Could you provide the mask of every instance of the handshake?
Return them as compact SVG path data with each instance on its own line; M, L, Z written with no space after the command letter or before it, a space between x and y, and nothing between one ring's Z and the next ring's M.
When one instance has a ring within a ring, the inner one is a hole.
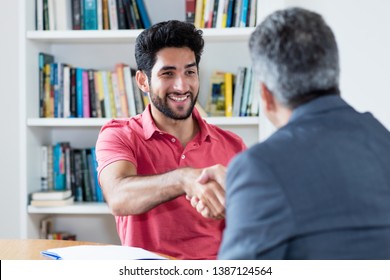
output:
M186 197L194 208L203 216L207 218L218 219L223 219L225 216L225 187L226 167L220 164L201 169L188 169L188 172L195 172L189 177L196 176L195 180L187 185L185 189L186 193Z

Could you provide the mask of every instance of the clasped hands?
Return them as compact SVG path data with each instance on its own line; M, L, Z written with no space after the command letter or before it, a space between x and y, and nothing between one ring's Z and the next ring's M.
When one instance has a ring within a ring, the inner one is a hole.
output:
M225 216L225 185L226 167L220 164L219 164L202 169L201 170L200 174L196 179L192 189L192 193L187 193L186 197L190 202L193 207L203 216L207 218L219 219L223 219Z

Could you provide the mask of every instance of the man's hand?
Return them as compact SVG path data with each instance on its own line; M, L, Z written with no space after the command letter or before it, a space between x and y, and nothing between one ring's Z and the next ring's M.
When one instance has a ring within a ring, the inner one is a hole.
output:
M225 214L225 182L226 168L219 164L210 167L204 168L195 183L195 190L191 195L187 194L187 199L191 200L191 205L203 216L207 218L220 219L224 218Z

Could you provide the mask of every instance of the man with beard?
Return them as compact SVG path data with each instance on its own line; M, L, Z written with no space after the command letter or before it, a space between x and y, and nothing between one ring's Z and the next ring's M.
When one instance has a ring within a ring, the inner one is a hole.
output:
M208 179L206 171L211 169L223 177L226 166L233 156L245 149L243 141L236 135L205 122L194 107L199 93L199 64L204 45L201 30L197 30L192 24L173 20L156 24L142 32L136 40L135 54L138 70L136 74L137 84L142 91L148 93L151 101L143 113L129 119L116 119L103 126L99 135L96 146L99 180L106 200L116 220L118 233L123 245L139 247L152 251L161 253L180 259L216 259L224 227L224 185L216 182L223 182L224 177L214 181Z

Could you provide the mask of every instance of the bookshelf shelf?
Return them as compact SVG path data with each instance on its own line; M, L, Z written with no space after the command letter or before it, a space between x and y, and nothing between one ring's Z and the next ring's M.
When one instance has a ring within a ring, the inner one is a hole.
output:
M29 205L27 209L28 213L33 214L96 214L94 215L101 214L112 214L108 207L106 203L90 202L76 202L72 205L65 206L59 207L38 207Z
M88 43L92 44L99 43L134 43L136 38L143 30L69 30L67 31L28 31L26 36L28 40L41 41L47 43L67 43L71 44L76 43ZM248 39L254 28L212 28L208 29L203 29L205 42L224 42L245 40Z
M27 121L27 125L31 127L100 127L109 121L111 119L103 118L69 118L67 119L63 118L29 118ZM205 118L207 122L212 124L219 125L233 125L238 126L259 125L259 117L231 117L227 118L223 117L209 117Z

